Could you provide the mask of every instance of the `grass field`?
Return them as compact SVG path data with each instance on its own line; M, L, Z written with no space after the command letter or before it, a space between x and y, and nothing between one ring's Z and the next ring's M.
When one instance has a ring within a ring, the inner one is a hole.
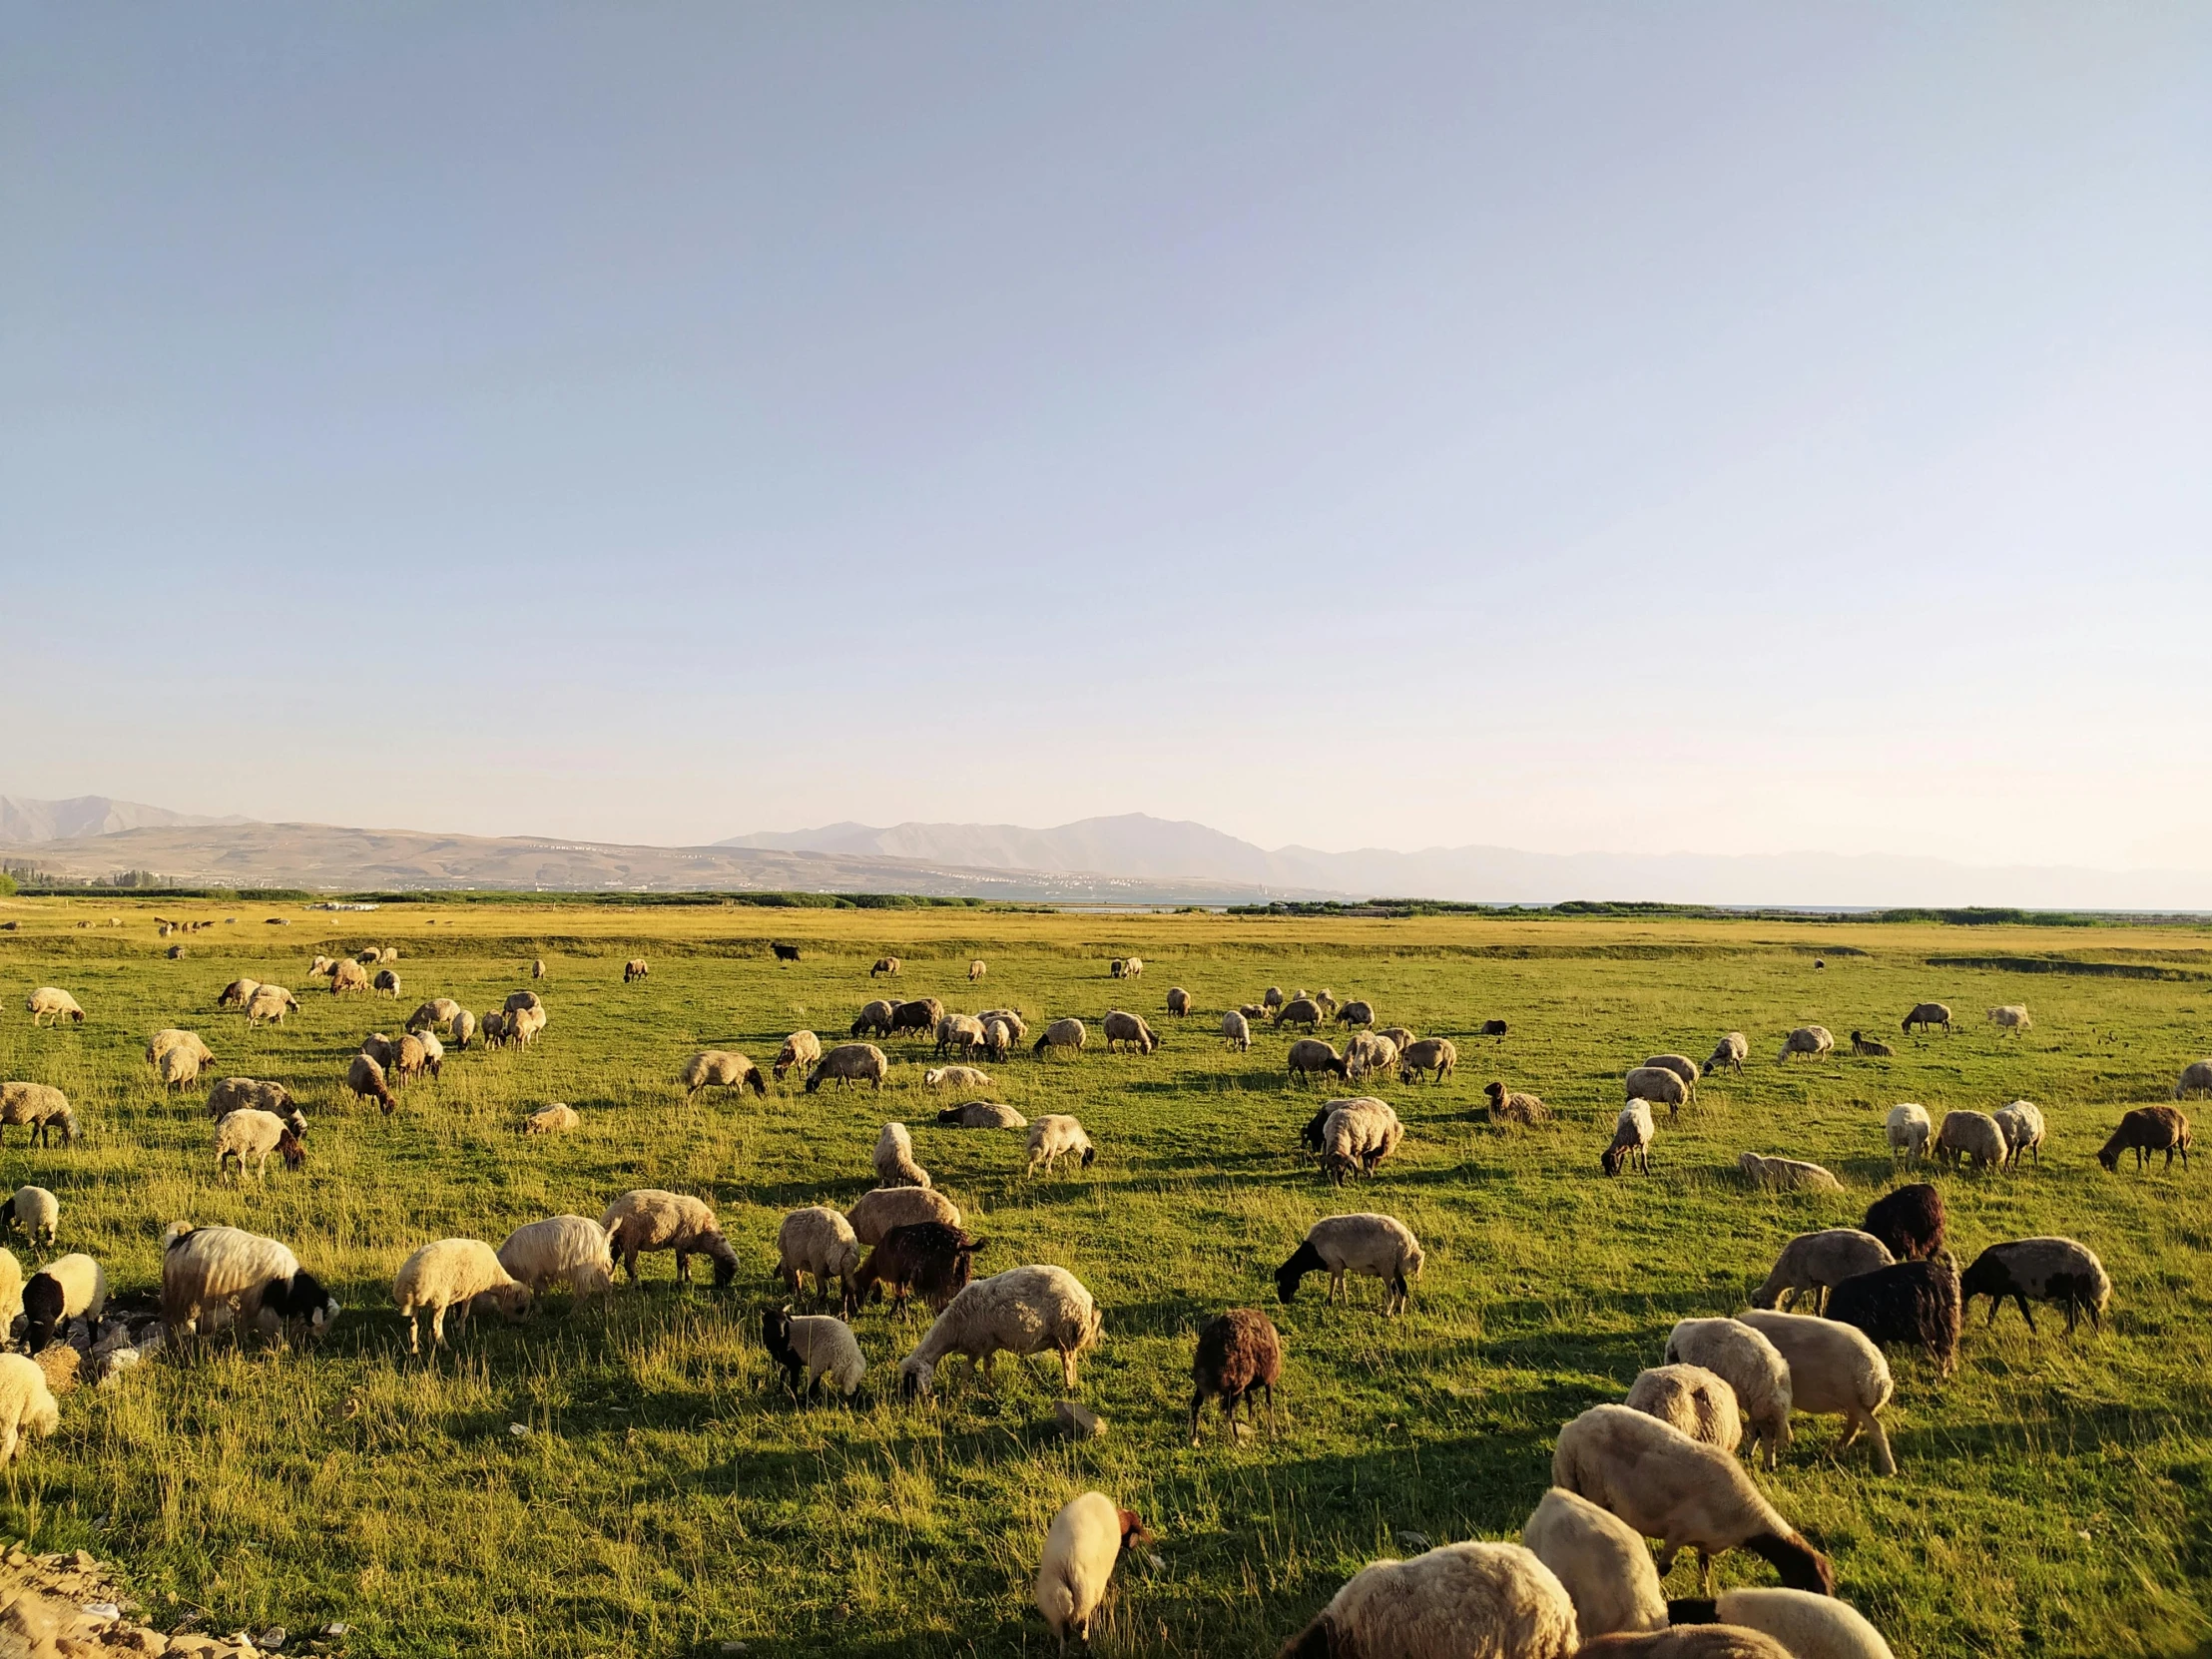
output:
M166 1222L234 1223L284 1238L347 1306L335 1334L312 1355L219 1352L68 1396L58 1439L35 1444L0 1484L0 1527L119 1562L161 1621L172 1597L211 1608L214 1628L351 1623L360 1655L687 1654L743 1637L757 1654L1040 1654L1053 1648L1027 1597L1045 1521L1067 1496L1096 1485L1146 1515L1162 1565L1126 1564L1102 1652L1266 1654L1394 1535L1517 1537L1566 1417L1622 1393L1681 1316L1733 1313L1792 1233L1855 1220L1892 1178L1881 1116L1897 1100L1942 1109L2035 1099L2051 1120L2040 1167L2001 1177L1941 1176L1960 1260L2000 1238L2067 1233L2099 1251L2117 1287L2104 1337L1972 1322L1952 1380L1895 1351L1897 1479L1831 1453L1834 1419L1806 1419L1770 1494L1835 1560L1842 1590L1909 1656L2186 1653L2212 1632L2212 1176L2101 1172L2091 1156L2125 1105L2165 1099L2179 1067L2211 1049L2212 932L1738 922L1382 920L423 905L328 917L292 905L9 900L0 1075L60 1085L89 1132L72 1150L0 1150L0 1187L36 1180L62 1197L62 1247L93 1252L119 1292L152 1288ZM924 1327L860 1315L874 1397L863 1409L798 1406L771 1383L758 1333L782 1213L865 1191L877 1126L893 1117L989 1246L978 1274L1040 1260L1072 1269L1107 1315L1078 1393L1112 1424L1105 1439L1073 1445L1047 1433L1058 1368L1001 1362L995 1394L948 1366L933 1405L898 1404L891 1371ZM888 1088L682 1101L673 1073L702 1044L769 1056L794 1027L842 1036L881 950L903 956L902 993L1047 1016L1134 1007L1166 1034L1160 1053L1000 1065L992 1099L1081 1117L1101 1151L1090 1171L1025 1181L1018 1134L938 1130L918 1043L892 1042ZM664 1255L604 1313L550 1295L525 1326L483 1325L437 1361L408 1361L388 1281L410 1250L439 1236L485 1237L649 1184L707 1195L748 1266L731 1292L678 1289ZM1285 1085L1282 1032L1234 1055L1214 1035L1220 1011L1274 983L1372 999L1382 1021L1457 1039L1462 1066L1444 1087L1383 1086L1409 1130L1402 1154L1357 1190L1333 1193L1296 1149L1316 1094ZM203 1089L166 1096L142 1057L151 1030L197 1028L230 1073L283 1080L313 1119L306 1170L243 1189L215 1181ZM527 1053L457 1053L385 1120L339 1087L349 1052L432 994L493 1007L541 954L551 1025ZM1233 1305L1263 1306L1285 1333L1287 1416L1278 1437L1184 1443L1191 1350L1200 1323ZM1397 1214L1428 1255L1411 1314L1385 1321L1372 1280L1344 1307L1276 1306L1271 1275L1315 1218L1357 1208ZM1650 1179L1598 1174L1625 1067L1660 1049L1703 1055L1726 1028L1751 1035L1751 1062L1660 1133ZM401 1003L308 991L314 949L398 944ZM1743 1149L1816 1158L1845 1179L1844 1197L1755 1195L1732 1172ZM1808 1020L1885 1036L1897 1058L1777 1065L1781 1033ZM303 1012L257 1032L214 999L241 972L300 989ZM1490 1076L1543 1095L1563 1121L1523 1132L1479 1121ZM90 1010L82 1027L32 1030L21 997L52 982ZM163 960L150 913L238 916ZM1925 997L1954 1005L1959 1033L1901 1039L1902 1012ZM562 1099L585 1118L573 1137L522 1140L521 1114ZM2028 1002L2034 1029L2000 1039L1980 1011ZM1204 1012L1182 1024L1159 1012L1178 983ZM1109 955L1142 954L1141 982L1108 980ZM1723 1577L1772 1581L1763 1562L1729 1556ZM807 947L796 967L767 959L772 937ZM1492 1015L1512 1023L1501 1045L1467 1035ZM652 959L648 982L621 984L630 954Z

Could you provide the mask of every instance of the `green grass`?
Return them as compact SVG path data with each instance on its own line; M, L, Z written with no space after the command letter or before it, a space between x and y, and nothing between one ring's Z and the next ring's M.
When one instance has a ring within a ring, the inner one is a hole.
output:
M2041 1167L2006 1178L1941 1177L1961 1258L2000 1238L2063 1232L2093 1245L2117 1286L2104 1337L1971 1324L1953 1380L1894 1352L1896 1480L1830 1454L1834 1421L1808 1421L1769 1491L1835 1559L1843 1589L1906 1655L2180 1653L2212 1629L2211 1236L2205 1174L2105 1175L2091 1156L2124 1104L2156 1100L2207 1045L2203 981L2094 973L2103 962L2212 973L2212 936L2183 929L1983 929L1681 919L1063 917L1018 914L403 906L264 928L274 905L118 898L127 927L74 930L83 902L6 900L0 1073L62 1086L90 1133L75 1149L0 1151L0 1186L36 1180L61 1194L63 1246L97 1254L120 1293L152 1289L167 1221L232 1222L286 1239L347 1305L335 1335L310 1356L221 1350L67 1397L59 1437L35 1444L0 1484L0 1526L118 1562L159 1617L173 1596L211 1608L216 1627L352 1623L357 1654L684 1654L743 1637L761 1654L1039 1654L1053 1649L1027 1598L1045 1520L1071 1494L1096 1485L1146 1515L1165 1566L1126 1571L1101 1651L1190 1655L1266 1654L1392 1535L1517 1537L1566 1417L1622 1393L1680 1316L1732 1313L1791 1233L1851 1221L1892 1181L1880 1124L1892 1102L1986 1109L2025 1095L2051 1119ZM1074 1446L1047 1434L1057 1368L1001 1362L995 1394L949 1366L929 1407L884 1397L922 1327L861 1315L875 1399L861 1410L796 1406L772 1382L757 1333L781 1214L865 1191L876 1128L893 1116L911 1125L918 1154L990 1243L979 1273L1042 1260L1071 1268L1106 1310L1104 1346L1084 1358L1080 1395L1111 1422L1107 1438ZM765 1062L791 1028L841 1035L883 950L904 957L903 993L1050 1015L1133 1005L1166 1031L1160 1054L1000 1065L995 1099L1081 1116L1101 1152L1091 1171L1027 1182L1017 1134L937 1130L918 1045L893 1042L890 1088L682 1102L673 1072L697 1045L737 1046ZM524 1327L482 1326L436 1361L408 1362L387 1285L413 1247L603 1203L641 1184L709 1195L748 1268L732 1293L677 1289L666 1256L605 1312L550 1296ZM1280 1033L1235 1056L1212 1035L1218 1010L1275 982L1370 998L1383 1020L1459 1039L1461 1070L1442 1088L1382 1088L1409 1127L1402 1154L1358 1190L1333 1194L1295 1150L1317 1093L1285 1087ZM171 1022L200 1030L228 1073L281 1078L313 1119L307 1169L259 1190L216 1182L203 1095L165 1095L142 1058L147 1034ZM456 1054L387 1121L339 1088L352 1047L436 993L492 1007L542 953L551 1026L528 1053ZM1275 1305L1271 1274L1316 1217L1362 1207L1402 1217L1428 1252L1412 1314L1385 1322L1372 1281L1344 1308ZM1188 1447L1182 1427L1195 1330L1231 1305L1266 1307L1287 1340L1281 1435ZM1729 1027L1752 1035L1752 1061L1661 1132L1651 1179L1598 1175L1623 1068L1663 1048L1700 1056ZM285 1027L254 1032L213 998L239 972L303 986L314 948L379 941L403 946L401 1003L312 993ZM1843 1197L1754 1195L1732 1173L1744 1149L1817 1158L1846 1180ZM1899 1057L1778 1066L1780 1033L1804 1020L1884 1035ZM1493 1132L1476 1111L1491 1075L1546 1097L1563 1120L1550 1130ZM92 1013L82 1028L32 1031L19 998L44 982L69 987ZM149 912L239 915L163 961ZM1936 996L1962 1015L1954 1037L1900 1038L1903 1010ZM521 1115L555 1099L584 1114L573 1137L523 1140ZM2034 1030L2002 1040L1979 1011L2029 1003ZM1180 1024L1157 1012L1177 983L1209 1014ZM1141 983L1108 981L1108 956L1144 956ZM1465 1035L1490 1015L1513 1024L1502 1046ZM794 968L766 959L771 937L809 947ZM1755 1558L1728 1557L1724 1577L1772 1581ZM625 989L621 959L649 955L653 978ZM2016 966L1930 965L1963 951Z

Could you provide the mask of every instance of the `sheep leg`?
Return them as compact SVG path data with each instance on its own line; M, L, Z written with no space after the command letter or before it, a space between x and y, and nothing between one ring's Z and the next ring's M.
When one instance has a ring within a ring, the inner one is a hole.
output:
M1073 1391L1078 1385L1078 1365L1076 1353L1072 1350L1062 1350L1060 1356L1062 1365L1064 1384L1068 1390Z
M419 1326L412 1307L402 1311L408 1322L409 1336L409 1355L419 1355Z
M1698 1551L1701 1586L1704 1596L1710 1598L1713 1594L1713 1565L1711 1553L1700 1544Z
M432 1311L431 1328L434 1347L441 1348L445 1345L444 1330L445 1306L441 1305Z
M17 1421L11 1414L4 1424L0 1424L0 1467L13 1461L19 1448L19 1433Z
M1201 1442L1200 1423L1202 1406L1205 1396L1203 1389L1194 1389L1190 1408L1191 1438L1190 1443L1195 1446Z
M2032 1334L2035 1330L2028 1301L2022 1293L2016 1293L2015 1300ZM1993 1299L1997 1305L2001 1307L2001 1299ZM2071 1329L2071 1321L2069 1321L2069 1333ZM1994 1316L1994 1307L1992 1313L1992 1323Z
M1670 1542L1664 1542L1655 1564L1658 1575L1662 1579L1669 1575L1680 1551L1681 1546Z
M1896 1475L1897 1465L1885 1431L1879 1420L1870 1413L1866 1418L1866 1426L1870 1435L1877 1471L1885 1476Z

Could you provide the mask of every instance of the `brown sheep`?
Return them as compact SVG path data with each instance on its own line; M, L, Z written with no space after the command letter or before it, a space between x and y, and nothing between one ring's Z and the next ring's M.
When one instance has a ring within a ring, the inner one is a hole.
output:
M1281 1376L1282 1348L1278 1330L1264 1314L1250 1309L1231 1309L1205 1325L1199 1336L1193 1367L1194 1391L1191 1406L1191 1440L1199 1444L1202 1406L1209 1397L1219 1401L1222 1420L1235 1435L1235 1414L1241 1402L1255 1424L1258 1417L1258 1395L1265 1394L1270 1424L1274 1421L1273 1387Z
M2139 1173L2151 1157L2162 1150L2165 1154L2165 1168L2170 1171L2177 1151L2186 1171L2191 1132L2187 1117L2180 1109L2170 1106L2152 1106L2129 1110L2096 1157L2107 1171L2117 1171L2121 1153L2133 1149Z
M893 1227L859 1264L853 1283L854 1302L879 1300L886 1285L892 1293L891 1312L905 1319L909 1293L918 1292L931 1313L940 1313L972 1280L972 1256L989 1241L971 1238L957 1225L926 1221Z

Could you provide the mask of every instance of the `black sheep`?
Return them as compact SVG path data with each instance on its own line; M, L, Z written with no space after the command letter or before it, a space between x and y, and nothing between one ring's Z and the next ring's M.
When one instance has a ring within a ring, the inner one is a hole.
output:
M1479 1035L1497 1038L1502 1038L1508 1034L1507 1022L1500 1019L1489 1019L1484 1021L1479 1031Z
M1901 1187L1874 1202L1866 1213L1863 1230L1880 1240L1899 1261L1930 1259L1944 1246L1945 1214L1941 1193L1932 1184L1920 1183Z
M799 946L774 942L772 949L777 960L781 962L796 962L801 960L801 951Z
M1271 1424L1273 1420L1273 1386L1280 1377L1282 1360L1279 1332L1265 1315L1253 1310L1233 1309L1214 1319L1200 1333L1193 1369L1194 1392L1191 1407L1192 1444L1199 1443L1201 1407L1208 1397L1220 1400L1222 1417L1234 1433L1235 1414L1241 1400L1251 1418L1257 1419L1257 1394L1265 1393Z
M52 1342L63 1319L66 1300L65 1288L51 1275L41 1271L26 1282L23 1292L23 1305L27 1322L24 1341L25 1351L35 1355Z
M1832 1289L1826 1308L1826 1318L1857 1328L1878 1346L1902 1344L1919 1345L1946 1378L1955 1367L1961 1320L1961 1290L1955 1265L1946 1257L1940 1259L1908 1261L1847 1278Z
M937 1222L922 1222L892 1228L858 1266L853 1281L854 1307L861 1301L879 1300L885 1284L892 1288L892 1311L904 1316L909 1293L918 1291L931 1310L939 1312L972 1280L972 1256L989 1241L971 1238L962 1229Z

